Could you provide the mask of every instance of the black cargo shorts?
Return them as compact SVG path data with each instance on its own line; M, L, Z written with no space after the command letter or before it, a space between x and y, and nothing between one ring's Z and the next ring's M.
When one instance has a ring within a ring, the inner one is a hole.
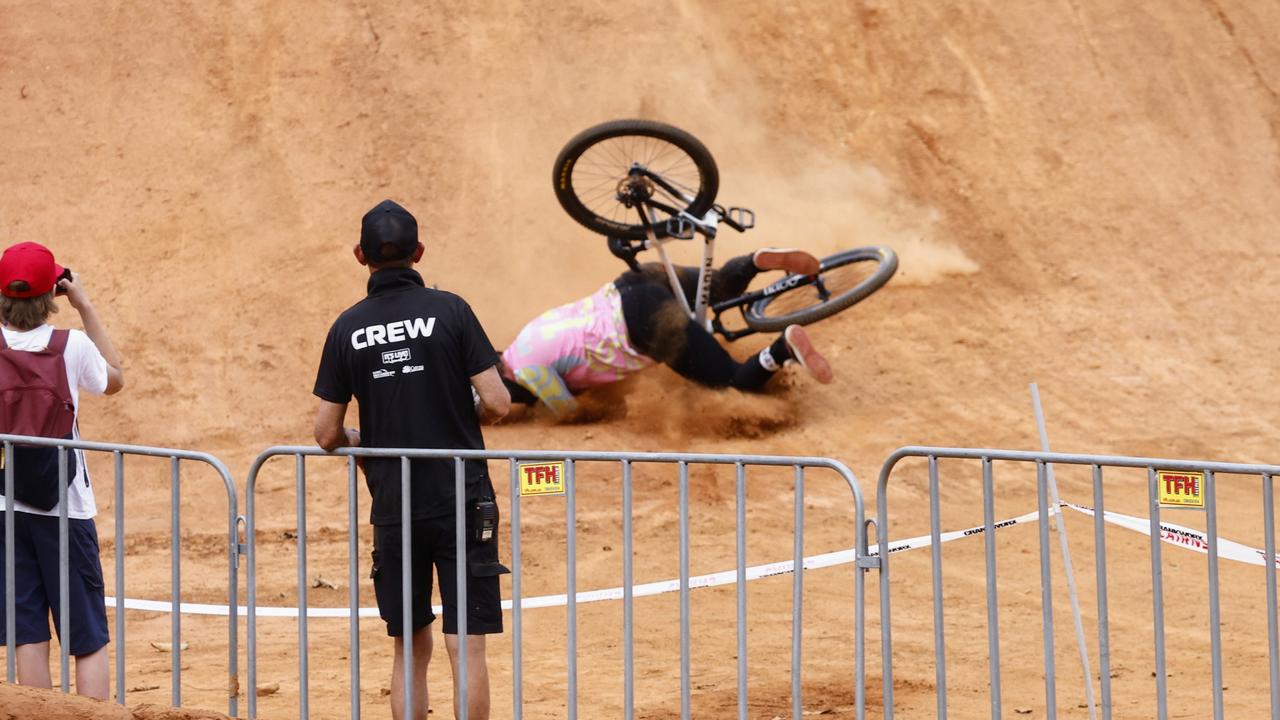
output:
M417 631L433 622L436 616L431 603L433 566L438 574L444 617L444 633L457 635L457 600L455 523L451 516L412 521L411 529L412 605L413 631ZM499 576L511 572L499 562L497 534L489 541L476 541L468 531L466 552L467 604L467 635L497 634L503 632ZM375 525L371 575L381 618L386 622L388 636L402 637L404 613L402 592L403 586L401 525Z

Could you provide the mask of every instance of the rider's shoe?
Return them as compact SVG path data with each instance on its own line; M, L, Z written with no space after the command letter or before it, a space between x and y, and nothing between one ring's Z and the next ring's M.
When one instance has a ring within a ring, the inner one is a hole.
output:
M784 340L791 353L793 359L809 372L818 381L825 384L833 381L833 372L828 362L813 346L804 329L798 325L789 325L784 332Z
M812 275L818 273L820 268L820 261L812 255L804 251L790 248L765 248L756 251L752 257L753 263L758 270L781 270L800 275Z

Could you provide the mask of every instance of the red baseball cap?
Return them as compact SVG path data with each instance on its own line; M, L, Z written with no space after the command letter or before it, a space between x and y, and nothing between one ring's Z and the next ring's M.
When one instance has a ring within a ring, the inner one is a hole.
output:
M52 252L44 246L34 242L22 242L7 248L0 257L0 293L7 297L22 298L38 297L51 291L65 269L55 262ZM14 281L24 281L27 285L27 290L15 290L10 287Z

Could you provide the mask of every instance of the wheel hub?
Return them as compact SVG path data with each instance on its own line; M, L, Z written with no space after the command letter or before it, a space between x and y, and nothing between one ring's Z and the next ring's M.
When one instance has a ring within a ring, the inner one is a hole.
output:
M617 198L625 206L629 208L644 202L653 196L655 189L655 185L652 180L638 173L634 167L627 177L620 179L616 186Z

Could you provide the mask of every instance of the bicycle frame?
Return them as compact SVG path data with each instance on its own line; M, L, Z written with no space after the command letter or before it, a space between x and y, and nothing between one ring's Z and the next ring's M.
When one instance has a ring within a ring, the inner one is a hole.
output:
M712 305L709 300L710 290L710 277L713 272L714 244L717 227L721 221L742 232L754 226L754 214L746 208L730 208L727 213L738 212L738 219L730 219L716 206L700 219L681 212L673 219L690 223L684 231L669 232L667 237L657 238L654 230L655 218L646 217L645 221L647 237L642 249L655 249L665 269L674 295L687 315L711 332L719 334L729 342L759 332L748 326L738 329L730 329L721 320L721 315L726 311L751 305L760 300L807 285L817 285L820 297L827 298L830 294L823 285L819 275L788 275L760 289ZM704 236L704 251L695 298L695 306L690 308L673 265L665 251L664 245L671 240L691 239L695 231Z
M741 306L740 298L718 304L713 318L707 318L707 311L710 306L710 282L713 271L715 239L718 227L721 222L740 232L754 227L754 213L749 209L737 207L727 209L714 204L701 219L681 210L677 210L653 199L650 193L632 197L636 206L646 233L644 249L655 249L667 274L673 293L684 311L691 319L711 332L721 332L729 341L755 331L730 331L718 320L723 309ZM694 306L690 307L678 279L675 269L664 248L665 243L673 239L691 240L696 233L704 237L703 256L696 289ZM643 177L661 186L668 192L689 202L691 198L660 176L639 165L633 165L631 172L632 178ZM666 236L659 239L654 228L659 221L658 209L672 216L665 221Z
M749 326L739 330L732 330L724 326L720 319L721 314L728 310L748 306L762 299L805 285L818 284L820 297L829 297L830 293L820 284L819 276L808 276L791 274L772 283L764 288L715 304L710 307L713 315L710 321L709 330L720 334L727 340L732 341L759 332Z

